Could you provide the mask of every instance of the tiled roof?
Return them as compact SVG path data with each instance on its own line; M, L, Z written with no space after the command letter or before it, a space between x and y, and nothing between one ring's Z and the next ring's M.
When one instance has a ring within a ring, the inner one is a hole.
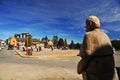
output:
M0 39L0 42L4 41Z
M25 42L26 40L26 38L15 38L19 41L21 41Z
M33 38L32 41L35 42L40 42L40 40L39 39Z
M26 38L15 38L19 41L21 41L25 42L26 40ZM32 41L35 42L40 42L40 40L35 38L33 38Z

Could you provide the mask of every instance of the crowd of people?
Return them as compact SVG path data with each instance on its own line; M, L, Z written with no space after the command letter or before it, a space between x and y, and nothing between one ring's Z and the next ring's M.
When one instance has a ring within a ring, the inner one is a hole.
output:
M31 49L33 51L39 52L42 51L42 48L43 46L41 44L36 44L36 45L28 46L28 50ZM21 50L22 49L22 51L26 51L26 46L18 46L18 48L16 49ZM52 45L49 45L49 47L47 47L48 48L51 49L52 52L54 50ZM46 47L45 48L46 48Z

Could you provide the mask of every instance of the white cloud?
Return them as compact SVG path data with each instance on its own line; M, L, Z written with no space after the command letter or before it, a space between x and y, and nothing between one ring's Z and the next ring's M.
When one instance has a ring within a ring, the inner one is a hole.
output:
M105 33L109 33L110 32L104 29L101 29L101 31Z
M120 32L120 26L118 25L114 25L116 26L106 26L107 28L107 30L118 32Z
M7 39L13 36L14 36L15 32L14 31L10 31L4 30L5 31L0 31L0 39L6 40Z
M81 10L81 14L84 14L85 16L94 15L103 14L104 13L105 14L107 8L110 7L110 3L112 2L108 1L110 2L106 1L99 1L101 2L93 6L83 10L82 12ZM91 3L91 5L92 5L92 4ZM89 4L89 6L90 6L90 5Z
M105 16L101 17L101 22L109 22L120 21L120 13L116 13L116 14L109 16Z
M115 6L115 4L113 7L112 3L115 3L115 1L111 2L113 1L102 1L102 3L96 6L97 7L93 6L90 8L85 9L82 11L80 13L87 17L91 15L95 15L99 17L101 21L102 22L107 22L120 21L120 10L119 6Z
M0 34L6 36L11 36L16 32L12 31L0 31Z
M119 32L120 32L120 25L118 28L114 29L114 31Z
M101 22L109 22L120 21L120 12L119 5L117 8L116 6L112 7L110 6L111 4L108 6L108 9L106 13L104 11L104 14L100 16L101 18ZM104 16L103 17L103 15L104 15Z
M34 28L26 27L22 28L21 29L20 27L19 32L33 32L34 30Z
M64 37L69 36L71 35L64 33L60 33L59 35Z

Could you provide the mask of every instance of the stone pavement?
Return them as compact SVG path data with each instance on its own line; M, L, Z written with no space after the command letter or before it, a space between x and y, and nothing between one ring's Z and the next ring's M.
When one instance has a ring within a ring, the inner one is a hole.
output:
M42 48L42 50L37 52L37 51L38 50L34 49L33 48L32 55L26 55L26 51L25 51L14 49L17 53L18 54L20 54L18 55L24 58L55 58L68 57L72 57L77 56L77 55L79 52L79 50L73 50L67 49L69 50L54 49L53 52L51 49L47 48Z
M51 49L43 48L42 47L42 51L38 52L34 49L35 50L31 53L34 53L30 56L26 56L26 52L21 50L14 49L21 57L26 58L57 58L68 57L72 57L77 56L77 55L79 52L79 50L68 50L54 49L52 52ZM117 68L118 76L120 76L120 59L119 61L120 57L120 54L117 54L120 52L118 52L114 55L115 57L115 67ZM52 79L44 79L47 80L54 80ZM63 79L60 78L60 79L61 80L64 80L64 77ZM58 79L55 80L60 80ZM67 79L69 80L71 79ZM78 80L77 78L76 80ZM68 80L66 79L65 80Z
M17 53L13 50L9 50L5 49L1 51L0 52L0 80L82 80L82 79L81 75L78 75L76 70L76 66L78 62L80 59L80 57L72 57L58 58L50 59L52 58L47 58L41 57L43 56L39 57L43 59L29 58L22 58L19 56L15 54ZM24 53L22 53L17 50L15 51L17 51L22 54ZM40 53L42 54L44 53ZM24 56L23 54L22 56ZM47 56L47 53L46 54Z

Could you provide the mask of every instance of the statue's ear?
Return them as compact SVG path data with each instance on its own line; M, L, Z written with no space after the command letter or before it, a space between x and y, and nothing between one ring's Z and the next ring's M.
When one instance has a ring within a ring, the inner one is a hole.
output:
M89 25L92 26L93 22L91 21L89 21Z

